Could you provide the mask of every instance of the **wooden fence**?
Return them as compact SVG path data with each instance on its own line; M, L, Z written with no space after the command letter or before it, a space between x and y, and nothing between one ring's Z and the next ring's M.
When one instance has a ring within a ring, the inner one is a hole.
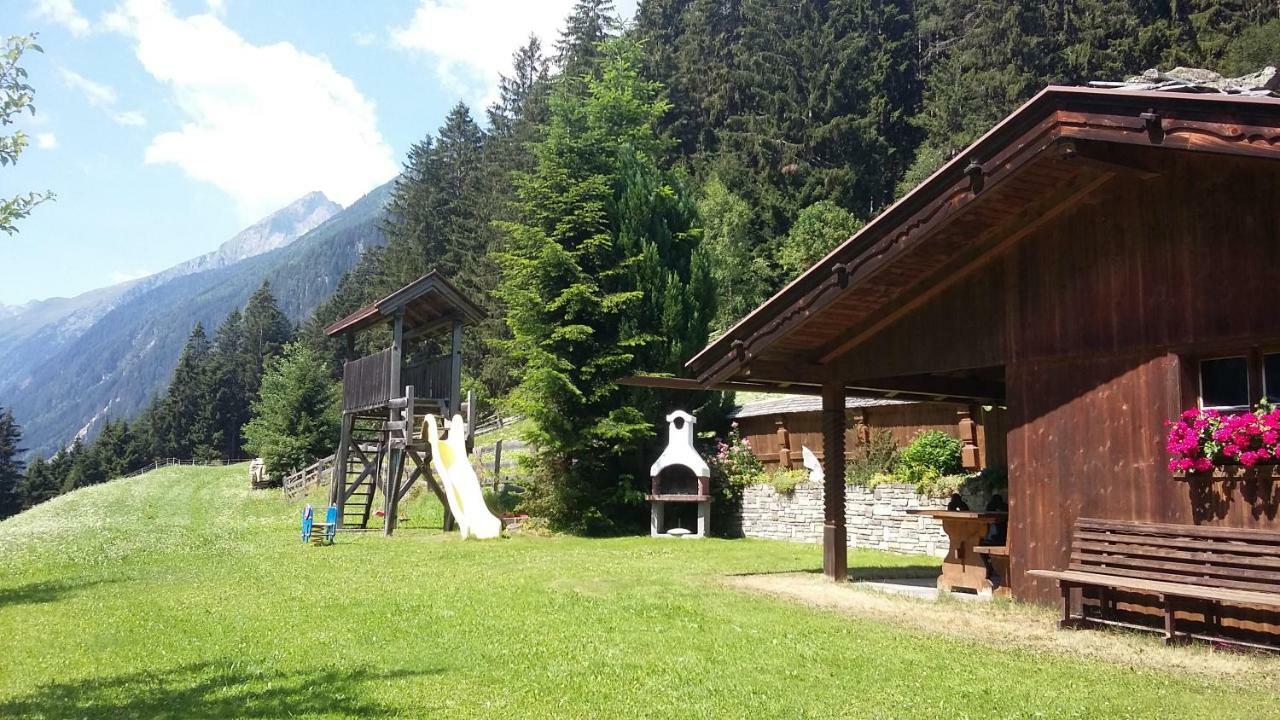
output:
M282 486L285 497L289 499L295 499L305 494L310 487L328 482L332 477L335 460L335 455L330 455L284 478Z
M206 461L199 461L190 459L166 458L155 461L142 468L115 479L132 478L158 469L173 466L223 466L249 462L248 459L214 460Z
M387 349L377 353L345 363L343 371L343 412L351 412L376 408L386 405L392 393L390 372L391 350Z

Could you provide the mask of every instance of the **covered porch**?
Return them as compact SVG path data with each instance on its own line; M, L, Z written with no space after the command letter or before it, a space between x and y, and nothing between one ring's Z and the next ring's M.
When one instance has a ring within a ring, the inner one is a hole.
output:
M1043 603L1059 599L1055 583L1028 574L1029 569L1064 569L1071 561L1072 525L1081 517L1274 529L1277 514L1255 500L1206 503L1165 469L1163 422L1199 401L1199 359L1224 350L1256 355L1280 344L1280 321L1271 313L1231 312L1232 299L1268 292L1269 269L1280 254L1280 213L1272 199L1280 181L1280 103L1276 99L1056 88L1044 91L689 361L689 386L813 394L822 397L824 468L824 574L835 582L847 579L845 500L846 397L858 395L964 403L1008 409L1009 571L1014 596ZM1203 303L1199 287L1229 295L1222 303Z

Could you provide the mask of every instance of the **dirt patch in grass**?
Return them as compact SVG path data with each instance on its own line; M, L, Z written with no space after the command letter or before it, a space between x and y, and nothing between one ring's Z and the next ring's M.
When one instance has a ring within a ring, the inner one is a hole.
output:
M892 624L915 630L978 642L1003 649L1013 648L1100 660L1127 667L1190 673L1243 686L1280 688L1277 672L1280 668L1280 659L1262 654L1221 651L1202 644L1166 647L1157 636L1108 628L1065 630L1056 628L1057 613L1048 608L1009 601L974 603L951 599L925 600L892 594L852 584L837 585L814 573L786 573L734 576L723 579L731 586L861 618Z

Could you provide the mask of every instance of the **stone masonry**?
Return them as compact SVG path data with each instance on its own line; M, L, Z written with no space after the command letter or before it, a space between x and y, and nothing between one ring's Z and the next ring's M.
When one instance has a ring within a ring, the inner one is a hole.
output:
M849 547L874 549L894 552L946 556L948 541L939 521L928 517L906 514L909 508L938 508L946 506L948 498L931 498L917 493L913 486L904 484L882 484L873 489L859 486L846 486L846 515ZM791 493L780 493L770 485L754 485L745 489L742 502L742 532L747 537L814 543L821 543L823 520L822 485L810 482L800 483Z

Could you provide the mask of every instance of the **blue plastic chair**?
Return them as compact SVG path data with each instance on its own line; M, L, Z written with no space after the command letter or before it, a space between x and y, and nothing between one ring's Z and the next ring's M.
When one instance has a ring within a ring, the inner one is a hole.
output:
M301 530L301 537L304 544L310 541L312 533L314 521L312 505L308 504L302 511Z
M302 542L306 543L310 541L314 532L323 532L322 536L317 536L316 540L322 545L332 545L336 536L338 513L337 505L330 505L327 510L324 522L316 522L314 518L314 509L309 503L302 512L301 529Z

